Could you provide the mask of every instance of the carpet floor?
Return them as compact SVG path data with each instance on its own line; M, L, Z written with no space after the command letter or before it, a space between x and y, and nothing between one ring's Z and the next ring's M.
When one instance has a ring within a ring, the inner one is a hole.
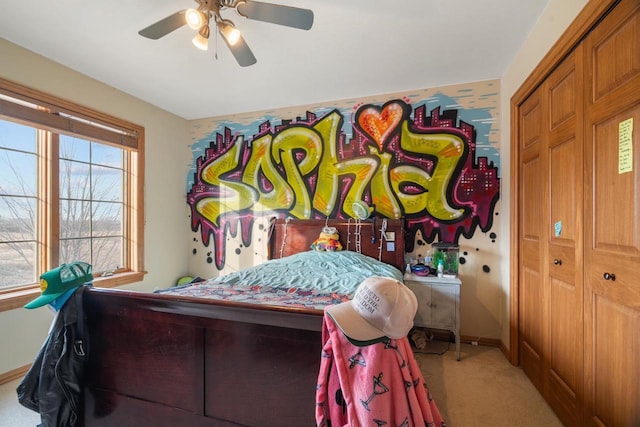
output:
M461 345L461 360L457 361L455 355L455 345L440 341L429 341L425 350L415 350L415 355L429 389L448 427L487 426L513 426L524 427L533 426L558 427L563 426L551 409L520 368L512 366L498 348L486 346Z

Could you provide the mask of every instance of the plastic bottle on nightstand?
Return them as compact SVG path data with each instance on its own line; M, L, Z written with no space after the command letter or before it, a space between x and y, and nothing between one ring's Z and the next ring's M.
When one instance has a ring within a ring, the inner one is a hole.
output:
M426 252L424 263L427 265L434 266L432 265L433 259L431 253L431 251L427 251L427 254Z
M437 269L437 277L443 277L444 267L443 261L441 258L438 262Z

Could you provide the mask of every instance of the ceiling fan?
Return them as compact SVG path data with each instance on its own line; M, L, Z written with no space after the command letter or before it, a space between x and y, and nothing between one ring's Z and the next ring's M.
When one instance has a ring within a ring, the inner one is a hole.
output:
M198 5L197 9L187 9L181 10L139 31L139 35L156 40L185 25L198 31L193 40L194 46L207 51L210 32L211 19L240 66L249 66L255 64L257 61L241 34L232 21L222 18L221 11L228 9L234 9L241 17L306 30L311 28L314 16L311 10L294 7L248 0L195 0Z

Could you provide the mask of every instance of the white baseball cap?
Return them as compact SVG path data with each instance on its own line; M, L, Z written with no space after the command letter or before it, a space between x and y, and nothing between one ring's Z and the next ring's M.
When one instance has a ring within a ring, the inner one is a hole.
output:
M405 337L413 326L414 317L417 310L417 299L413 292L400 281L387 277L373 276L364 280L358 287L352 300L336 305L328 307L326 311L346 336L357 341L369 341L378 339L386 336L393 339L399 339Z

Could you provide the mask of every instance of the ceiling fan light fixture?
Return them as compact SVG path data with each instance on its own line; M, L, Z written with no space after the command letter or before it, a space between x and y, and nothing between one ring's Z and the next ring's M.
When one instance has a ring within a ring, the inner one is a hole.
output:
M142 29L137 33L148 39L157 40L178 29L183 26L188 26L197 31L196 36L191 40L198 49L208 50L208 43L213 19L216 26L213 30L216 36L215 42L217 47L217 34L219 33L239 65L245 67L257 63L256 59L240 31L236 28L234 23L221 17L221 13L227 9L233 9L241 16L250 20L260 21L304 30L308 30L312 27L314 18L313 11L293 6L282 5L260 0L195 0L196 7L188 9L181 9L166 17Z
M219 20L217 24L219 31L231 46L235 45L239 40L241 36L240 32L234 25L231 21L227 20Z
M204 51L208 50L208 41L210 33L209 26L204 24L199 30L197 35L192 39L192 43L199 49Z
M191 28L195 30L199 30L205 22L205 17L203 13L199 10L193 9L187 9L185 14L185 18L187 25Z

